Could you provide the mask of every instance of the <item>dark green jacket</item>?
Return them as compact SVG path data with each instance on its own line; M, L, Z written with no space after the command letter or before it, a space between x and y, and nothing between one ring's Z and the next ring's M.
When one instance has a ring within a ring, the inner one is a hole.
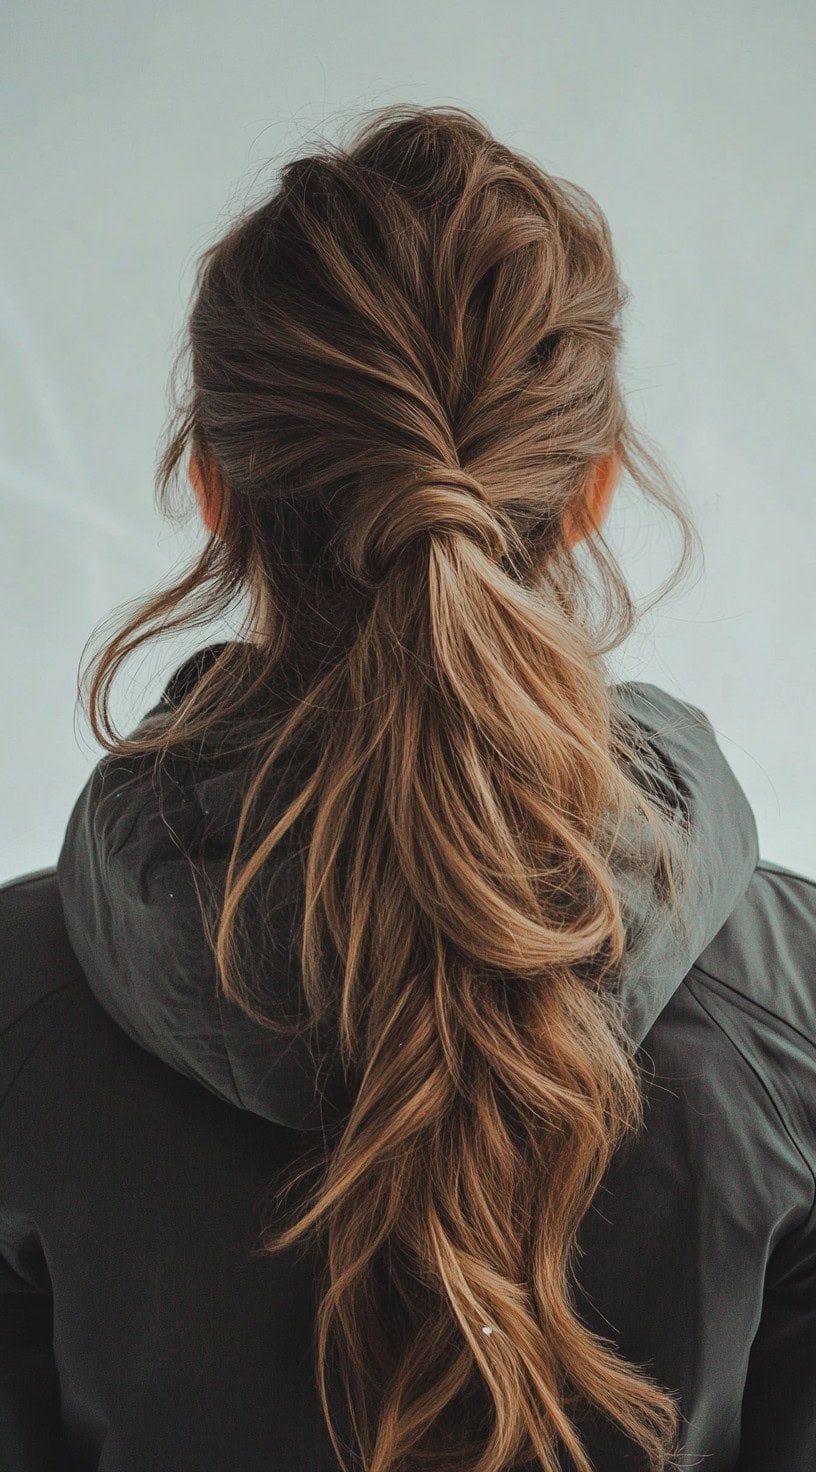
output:
M211 877L222 873L241 794L225 771L171 764L158 783L151 765L106 757L98 763L71 813L57 866L0 885L0 1472L337 1472L314 1379L315 1251L253 1256L281 1170L316 1140L314 1130L348 1102L330 1058L317 1081L305 1054L276 1045L218 995L184 850L192 840ZM650 684L617 685L694 840L686 934L680 933L648 884L626 869L628 945L621 1000L646 1073L646 1128L617 1153L579 1233L578 1308L589 1325L680 1396L686 1457L708 1472L813 1472L816 1467L816 893L812 880L759 858L753 816L703 714ZM275 937L266 958L271 998L292 993L298 897L293 864L281 863ZM642 1465L610 1429L581 1423L596 1472L622 1472ZM163 714L220 646L182 665L148 719Z

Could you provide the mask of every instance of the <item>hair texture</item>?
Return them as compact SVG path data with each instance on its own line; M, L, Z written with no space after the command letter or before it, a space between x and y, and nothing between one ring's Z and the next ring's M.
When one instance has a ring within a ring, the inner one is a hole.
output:
M276 192L242 211L200 258L182 347L192 370L171 411L156 478L163 512L185 449L197 454L219 509L218 525L177 582L143 601L93 661L89 708L96 739L119 756L199 749L220 725L243 760L246 788L223 892L206 922L222 992L268 1029L307 1032L330 1020L352 1102L287 1187L312 1177L308 1200L284 1231L265 1231L261 1252L273 1253L318 1233L324 1252L315 1334L320 1397L337 1457L347 1467L327 1394L332 1351L363 1472L429 1468L500 1472L530 1458L546 1472L593 1472L575 1416L605 1417L636 1443L650 1469L677 1465L678 1398L583 1325L573 1299L577 1231L616 1148L645 1124L643 1077L617 994L627 936L613 854L623 832L643 832L661 895L678 910L687 870L688 822L655 791L633 722L617 709L605 658L635 627L635 605L603 534L582 509L597 460L615 451L634 485L677 519L684 547L665 594L689 564L698 536L671 479L629 421L618 374L624 288L604 213L586 192L501 144L465 109L404 105L365 114L352 139L283 164ZM109 688L124 659L148 638L212 621L245 592L251 600L240 633L166 717L122 737L109 718ZM253 892L268 925L264 884L275 848L298 818L308 818L299 960L305 1016L285 1023L270 1017L258 964L258 926L245 919ZM309 756L296 797L272 818L273 769L296 750ZM564 533L567 512L584 535L579 548Z

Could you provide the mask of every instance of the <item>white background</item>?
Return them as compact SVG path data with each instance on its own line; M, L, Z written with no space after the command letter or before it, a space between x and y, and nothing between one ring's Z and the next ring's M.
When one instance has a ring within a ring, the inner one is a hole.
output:
M813 54L816 47L816 8L800 3L502 3L271 4L176 0L170 5L6 2L2 24L3 201L0 249L0 463L2 671L0 879L55 863L69 811L101 752L76 702L76 678L86 642L123 605L166 582L202 540L191 490L187 524L162 522L153 501L154 458L166 411L166 384L198 253L220 233L272 156L281 161L349 128L360 111L395 101L463 106L477 113L500 139L591 191L608 216L631 302L626 315L625 386L635 423L655 442L692 509L706 549L704 571L651 613L614 661L620 676L650 680L706 709L757 814L762 856L816 876L813 761L816 691L813 585L816 559L813 429L816 362ZM623 482L607 528L638 597L657 589L679 550L671 524ZM218 624L183 641L161 640L124 667L111 708L122 730L135 723L185 653L231 631Z

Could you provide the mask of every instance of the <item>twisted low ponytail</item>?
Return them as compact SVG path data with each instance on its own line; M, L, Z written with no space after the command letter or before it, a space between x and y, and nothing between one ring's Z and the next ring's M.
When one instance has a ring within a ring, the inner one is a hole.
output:
M616 994L626 937L613 854L623 832L647 835L669 903L682 894L686 831L639 778L639 758L611 692L603 658L633 627L627 587L599 530L584 548L600 579L602 620L594 624L596 591L563 533L599 458L615 451L634 482L677 517L688 556L693 532L668 481L630 425L616 375L622 288L604 216L586 194L499 145L473 116L457 110L392 108L362 129L354 145L290 164L278 194L245 216L204 257L189 326L193 383L161 465L164 490L189 443L219 471L224 514L192 574L145 606L106 650L91 691L94 706L123 657L159 627L221 611L238 587L250 590L256 713L246 724L253 760L213 940L222 990L252 1016L276 1028L257 956L259 930L238 922L288 828L308 817L298 958L309 1024L330 1020L349 1087L350 1110L287 1187L315 1177L293 1220L263 1243L273 1253L314 1234L326 1247L316 1328L318 1379L326 1418L341 1465L349 1465L333 1424L328 1366L332 1350L362 1471L506 1472L530 1457L545 1472L593 1472L576 1425L579 1407L613 1420L660 1472L674 1451L678 1412L671 1394L582 1325L571 1302L575 1235L619 1141L643 1123L638 1069ZM242 731L246 649L230 644L175 714L171 731L102 743L121 753L200 741L219 716ZM298 796L271 821L267 782L297 740L313 756ZM258 718L264 692L286 686L293 698L282 718Z
M508 541L481 502L423 482L416 502L405 492L392 544L391 572L382 574L377 600L328 703L337 714L323 757L328 786L310 848L305 891L307 913L321 900L334 949L345 961L339 1036L345 1067L367 1060L348 1121L308 1213L275 1244L283 1247L330 1213L328 1281L343 1286L324 1298L318 1317L319 1354L328 1354L331 1321L340 1315L356 1373L345 1385L357 1427L379 1426L378 1439L362 1440L363 1465L375 1472L408 1464L417 1442L461 1400L471 1415L482 1388L481 1424L493 1428L478 1465L497 1470L532 1455L550 1472L565 1447L579 1472L590 1472L567 1409L581 1397L618 1422L659 1466L675 1424L669 1397L627 1367L577 1320L570 1305L568 1279L574 1236L619 1139L641 1123L638 1081L612 986L625 944L614 877L599 839L610 797L620 806L624 782L609 753L611 719L602 668L557 604L532 597L496 565ZM373 1267L400 1263L400 1320L390 1294L375 1295ZM468 1422L458 1422L441 1465L477 1466L464 1455ZM339 848L353 812L353 845L343 877L326 859ZM301 965L317 986L317 952L306 934ZM349 554L362 561L366 542L361 519Z

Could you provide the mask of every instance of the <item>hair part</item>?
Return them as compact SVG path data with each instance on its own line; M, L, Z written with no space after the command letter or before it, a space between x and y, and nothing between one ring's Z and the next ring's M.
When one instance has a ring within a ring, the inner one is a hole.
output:
M396 104L365 120L351 141L287 163L275 194L246 210L200 258L183 348L192 372L172 411L156 480L163 512L187 450L214 470L223 500L218 530L179 581L141 604L94 659L88 703L94 735L108 751L127 757L198 751L217 735L240 756L248 780L223 892L205 918L223 993L276 1033L257 966L273 852L296 821L309 819L299 948L305 1015L292 1030L332 1024L353 1104L287 1189L316 1174L305 1210L261 1246L273 1253L321 1231L327 1250L316 1329L320 1395L335 1451L347 1468L329 1407L327 1370L332 1337L362 1472L403 1472L410 1466L501 1472L532 1456L544 1470L593 1472L574 1418L580 1405L616 1424L661 1472L677 1449L677 1399L580 1322L571 1298L576 1234L617 1146L644 1125L642 1079L615 993L627 941L612 857L623 832L643 831L667 902L679 908L688 833L650 787L643 750L612 697L604 659L635 627L634 602L600 527L585 526L587 570L563 533L565 512L580 524L583 491L597 459L616 451L632 482L675 518L683 536L680 563L653 602L677 583L698 544L680 495L628 417L618 375L623 287L605 215L586 192L499 143L469 111ZM146 640L221 616L246 592L251 602L240 634L167 718L122 737L109 721L109 691L123 660ZM282 762L300 753L306 780L274 822L265 795ZM261 922L245 920L253 896Z

